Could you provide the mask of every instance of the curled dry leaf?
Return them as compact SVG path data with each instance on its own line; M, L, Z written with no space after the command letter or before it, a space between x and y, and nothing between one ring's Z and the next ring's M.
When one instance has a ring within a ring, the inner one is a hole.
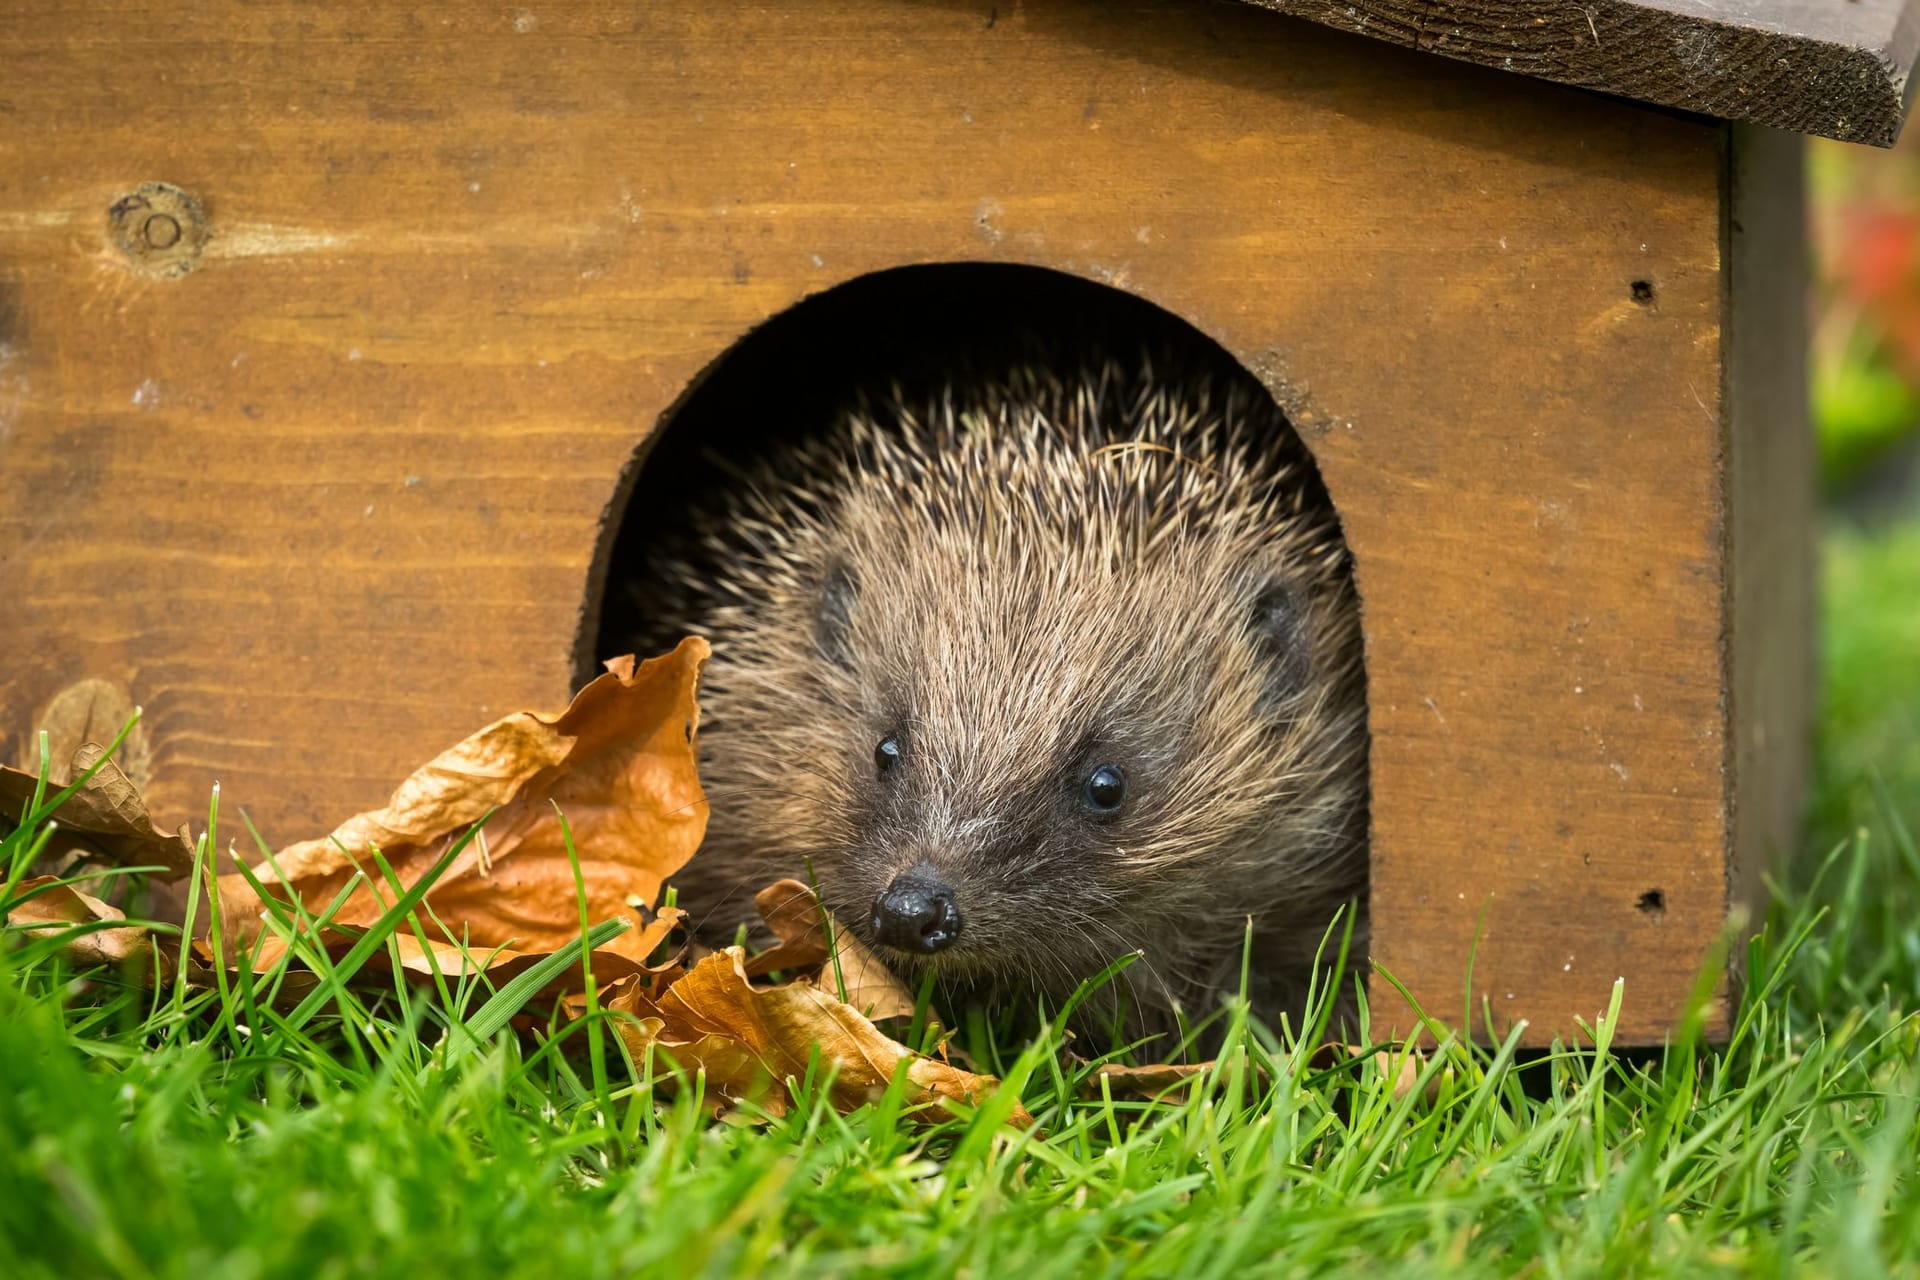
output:
M33 936L45 933L68 937L64 949L71 962L80 966L146 963L157 958L149 930L136 926L79 929L75 927L124 920L124 912L54 877L46 876L23 880L15 888L17 900L4 922Z
M809 885L788 878L762 889L755 897L756 909L779 941L776 946L747 960L745 971L749 978L774 972L818 968L818 984L873 1021L914 1016L915 996L875 954L830 916ZM833 943L829 950L829 926Z
M74 752L67 778L80 777L90 769L95 770L51 816L58 823L53 852L58 854L78 846L120 866L163 865L169 878L188 875L192 867L195 846L186 824L170 834L156 827L137 787L97 743L85 742ZM35 774L0 766L0 816L10 823L21 820L32 802L38 782ZM47 799L60 789L49 784Z
M150 735L128 690L117 682L96 677L84 677L58 691L33 717L34 733L24 736L16 763L29 772L37 772L40 762L38 735L46 733L49 760L57 772L53 780L64 784L76 774L57 774L60 763L71 760L83 745L120 741L114 753L115 762L137 788L144 790L150 781L152 760Z
M395 896L370 855L377 848L403 887L416 883L469 827L491 809L494 815L427 894L429 911L477 954L505 945L525 953L550 953L579 937L581 905L557 807L565 816L584 883L589 920L626 917L639 926L616 939L607 949L641 966L661 936L635 902L654 904L663 882L690 858L704 834L707 806L695 770L696 680L709 651L706 641L689 637L667 656L634 666L631 658L616 660L555 719L524 712L497 721L415 771L380 809L357 815L324 838L290 846L275 858L286 885L316 912L333 900L358 868L369 877L333 918L342 925L365 926L377 920ZM244 943L263 927L258 909L228 915L229 935ZM223 898L244 905L252 896L242 876L222 877ZM265 862L253 870L264 883L282 880Z
M775 972L817 968L829 958L824 910L811 889L800 881L786 878L762 889L755 896L756 911L778 940L775 946L752 957L745 965L745 974L752 979Z
M919 1054L882 1034L867 1018L805 979L772 987L750 985L741 948L731 947L706 957L662 993L649 993L638 979L629 979L610 992L606 1007L633 1016L618 1027L637 1060L652 1046L687 1071L704 1071L709 1087L730 1100L752 1100L773 1114L785 1114L788 1096L784 1084L804 1077L814 1052L835 1071L830 1093L835 1106L845 1112L882 1097L895 1072L905 1064L908 1112L927 1112L947 1101L982 1102L1000 1085L994 1077L973 1074ZM1031 1117L1016 1104L1011 1123L1031 1125Z

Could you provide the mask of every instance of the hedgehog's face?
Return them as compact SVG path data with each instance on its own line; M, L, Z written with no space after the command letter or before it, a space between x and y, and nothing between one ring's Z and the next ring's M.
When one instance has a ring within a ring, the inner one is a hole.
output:
M838 750L823 797L845 839L815 856L822 892L834 914L900 968L931 968L946 978L1067 988L1134 950L1146 953L1132 978L1178 990L1201 977L1176 971L1190 942L1240 936L1252 911L1271 915L1275 881L1296 881L1299 921L1264 919L1262 927L1326 928L1330 891L1352 888L1332 849L1356 803L1357 712L1336 686L1337 604L1316 600L1306 578L1255 553L1181 555L1119 569L1073 550L1009 565L957 540L907 560L858 546L823 578L813 625L815 656L829 671L831 736Z

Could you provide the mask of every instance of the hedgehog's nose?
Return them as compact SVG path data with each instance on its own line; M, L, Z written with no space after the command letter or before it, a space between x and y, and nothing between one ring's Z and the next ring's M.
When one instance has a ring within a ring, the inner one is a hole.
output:
M881 943L903 951L931 954L950 947L959 937L963 919L948 885L917 868L898 877L875 899L871 922L875 938Z

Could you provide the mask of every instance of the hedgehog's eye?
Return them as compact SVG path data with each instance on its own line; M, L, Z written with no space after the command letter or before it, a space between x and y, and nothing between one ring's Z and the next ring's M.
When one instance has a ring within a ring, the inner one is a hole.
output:
M1115 764L1104 764L1095 768L1087 779L1083 791L1085 803L1096 812L1111 813L1119 809L1126 797L1126 782L1124 772Z
M895 770L900 765L902 758L902 750L896 735L890 734L882 739L874 749L874 759L877 775L884 777Z

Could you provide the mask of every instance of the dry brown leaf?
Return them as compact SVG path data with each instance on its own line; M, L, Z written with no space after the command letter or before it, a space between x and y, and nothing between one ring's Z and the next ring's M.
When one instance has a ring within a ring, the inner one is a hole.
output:
M762 889L755 897L756 908L780 944L750 959L744 969L750 979L776 971L818 969L818 985L873 1021L912 1017L917 1007L914 995L870 949L826 913L810 886L788 878ZM833 945L829 954L827 925L831 922Z
M1214 1060L1193 1064L1103 1065L1088 1075L1081 1087L1082 1097L1100 1098L1103 1080L1113 1098L1155 1099L1187 1084L1216 1065ZM1418 1051L1382 1050L1373 1053L1374 1066L1384 1075L1392 1079L1391 1092L1395 1101L1404 1098L1417 1086L1428 1056ZM1323 1043L1307 1060L1313 1070L1326 1070L1365 1057L1364 1047L1335 1042ZM1425 1098L1430 1105L1437 1096L1439 1076L1426 1089Z
M1156 1064L1133 1066L1105 1063L1086 1078L1081 1087L1081 1095L1093 1098L1102 1097L1103 1090L1116 1098L1156 1100L1174 1089L1184 1087L1215 1065L1212 1061L1194 1064Z
M824 913L813 891L801 881L785 879L762 888L755 896L755 909L778 940L777 945L751 958L744 967L748 978L758 978L773 972L817 968L829 958Z
M135 786L144 790L151 779L151 739L127 690L119 684L95 677L85 677L63 688L33 715L34 732L25 736L20 745L18 767L36 774L40 763L38 736L44 731L56 781L64 784L75 775L58 773L60 763L71 760L82 744L120 741L114 760Z
M982 1102L1000 1083L993 1077L973 1074L918 1054L881 1033L868 1019L806 980L760 989L749 983L741 948L727 948L704 959L663 993L652 997L631 979L609 994L608 1007L632 1015L635 1021L620 1023L620 1032L637 1059L653 1046L687 1071L705 1071L709 1086L727 1099L754 1101L772 1114L784 1114L789 1099L784 1083L804 1077L814 1050L837 1070L830 1091L836 1108L847 1111L881 1098L899 1065L906 1062L908 1110L936 1109L944 1100ZM1017 1105L1010 1122L1024 1127L1032 1118Z
M1396 1102L1406 1097L1418 1087L1421 1074L1425 1069L1429 1055L1417 1050L1383 1050L1374 1053L1375 1066L1383 1075L1392 1079L1391 1095ZM1423 1101L1430 1106L1437 1102L1442 1082L1451 1076L1451 1068L1446 1068L1436 1074L1423 1091Z
M119 866L158 865L166 867L168 878L190 874L195 847L185 823L173 834L156 828L138 788L112 760L102 758L106 752L97 744L87 741L74 752L67 778L79 777L98 762L96 771L51 816L58 824L53 852L76 843ZM9 823L21 820L33 800L37 785L36 774L0 766L0 812ZM60 788L49 785L46 798L51 798Z
M710 650L704 640L689 637L669 655L634 666L631 658L616 660L555 719L524 712L497 721L414 772L382 808L351 818L327 837L287 847L275 859L289 886L315 911L333 900L358 867L379 890L363 883L334 918L343 925L373 924L395 896L369 855L377 847L403 886L415 883L476 820L495 809L483 832L462 851L428 895L427 907L475 952L505 945L526 953L550 953L578 938L581 908L556 806L565 814L584 881L588 919L628 918L640 926L610 942L608 950L642 966L659 938L630 899L653 904L664 881L690 858L704 835L707 807L695 770L696 680ZM227 922L237 941L247 941L262 928L260 912L233 913ZM223 897L245 904L251 892L238 875L222 878ZM265 862L253 870L269 885L281 879Z
M1417 1085L1430 1055L1418 1049L1396 1049L1378 1049L1372 1053L1373 1064L1381 1074L1392 1078L1391 1095L1396 1101L1406 1097ZM1362 1046L1338 1042L1329 1042L1321 1045L1309 1059L1309 1065L1316 1070L1325 1070L1347 1063L1356 1063L1367 1055L1367 1049ZM1441 1081L1451 1075L1450 1067L1437 1074L1427 1087L1423 1098L1430 1104L1436 1100Z
M148 963L156 957L148 929L135 926L72 932L74 926L126 919L122 911L50 875L24 880L16 886L16 896L33 895L17 902L4 921L10 927L28 931L30 936L72 934L64 949L76 966Z
M410 978L431 982L436 969L444 977L451 979L484 972L496 988L551 955L552 951L530 951L504 947L461 946L430 938L424 941L404 928L391 936L403 972ZM672 965L649 967L612 948L597 948L591 953L590 962L596 986L605 987L626 978L678 967ZM255 973L266 973L292 949L287 939L273 933L248 950ZM664 944L685 917L678 909L666 908L644 928L641 943L651 951ZM332 961L342 959L360 939L358 932L330 929L322 932L320 945ZM584 970L577 964L564 971L539 994L547 997L584 990ZM390 971L392 953L383 946L368 959L365 972L384 973ZM213 951L204 941L194 945L202 961L211 962Z
M912 1017L916 1009L916 997L887 966L849 930L835 929L835 958L822 969L822 984L842 995L846 1003L874 1021Z

